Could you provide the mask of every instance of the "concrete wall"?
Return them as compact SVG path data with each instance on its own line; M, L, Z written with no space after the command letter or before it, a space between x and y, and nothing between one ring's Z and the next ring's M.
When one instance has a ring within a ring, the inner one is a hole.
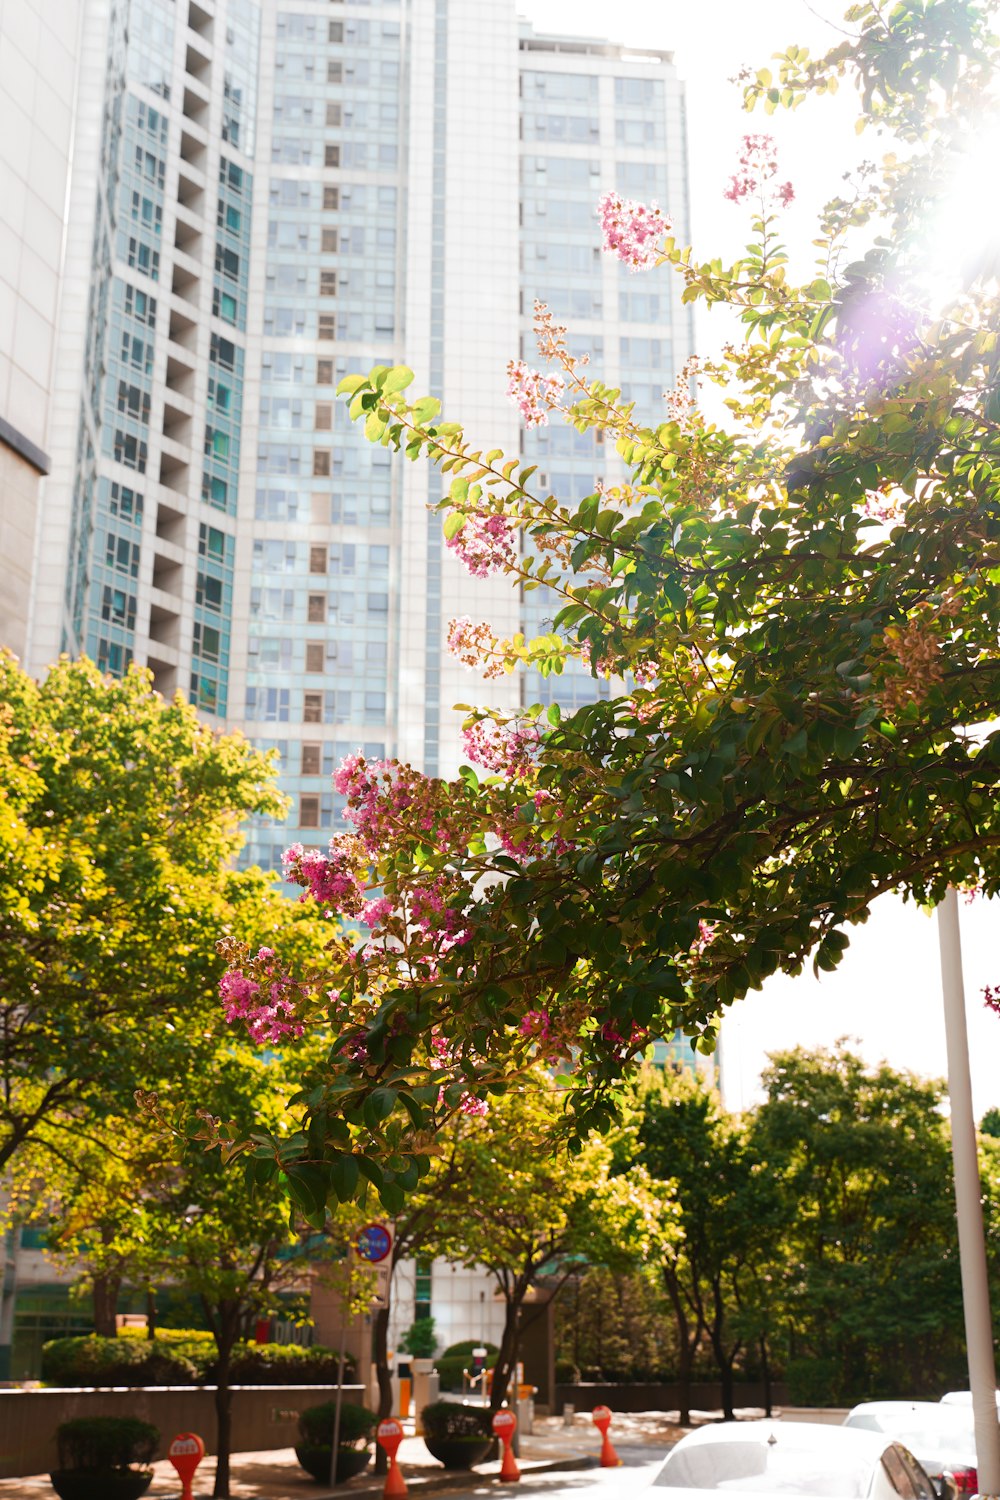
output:
M55 1428L64 1421L83 1416L130 1416L153 1423L161 1433L159 1457L164 1456L171 1439L180 1432L192 1431L204 1438L207 1454L215 1453L214 1387L153 1387L149 1388L0 1390L0 1479L50 1472L56 1463ZM302 1410L331 1399L334 1389L328 1386L238 1386L233 1388L233 1452L284 1449L296 1441L298 1416ZM361 1386L344 1386L344 1399L361 1404L365 1400Z
M585 1383L576 1384L560 1383L555 1386L554 1414L559 1416L565 1404L571 1404L577 1412L587 1412L600 1404L619 1412L673 1411L679 1408L679 1386L675 1383L645 1383L623 1384ZM691 1408L698 1411L715 1411L721 1408L721 1392L718 1382L697 1382L691 1386ZM734 1407L764 1407L763 1385L757 1383L737 1383L734 1392ZM772 1400L775 1408L785 1405L788 1390L781 1382L772 1385Z

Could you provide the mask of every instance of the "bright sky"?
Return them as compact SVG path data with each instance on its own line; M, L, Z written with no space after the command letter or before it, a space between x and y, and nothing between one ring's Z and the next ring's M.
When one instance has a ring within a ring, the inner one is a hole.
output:
M700 0L620 0L612 7L603 0L521 0L520 10L540 30L603 37L630 45L671 50L687 88L692 220L695 250L705 258L736 253L746 236L747 221L722 197L744 132L770 132L778 141L781 177L792 180L798 197L788 215L786 240L794 259L810 257L814 209L836 189L841 174L876 143L855 136L850 102L843 93L834 100L809 101L793 114L745 116L737 87L727 81L745 64L768 66L772 54L792 43L819 53L836 44L845 5L827 0ZM792 1045L829 1045L843 1035L855 1039L864 1056L929 1076L943 1076L946 1068L936 919L892 898L881 898L867 926L851 929L852 945L836 974L776 979L732 1009L723 1031L724 1085L729 1106L740 1109L757 1099L759 1074L769 1051ZM1000 1101L1000 1019L983 1009L982 987L1000 984L997 902L977 901L961 908L973 1088L977 1114ZM705 353L724 335L704 317L697 327L696 345Z

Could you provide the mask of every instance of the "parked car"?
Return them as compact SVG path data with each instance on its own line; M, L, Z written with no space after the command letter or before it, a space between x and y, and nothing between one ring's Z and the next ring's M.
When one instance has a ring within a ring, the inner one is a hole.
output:
M845 1427L876 1432L895 1438L913 1453L932 1480L939 1496L945 1496L952 1487L958 1496L973 1495L978 1489L977 1462L971 1407L923 1401L885 1401L863 1403L852 1409L845 1421Z
M765 1420L705 1426L683 1438L670 1453L653 1482L653 1487L687 1491L691 1498L706 1490L733 1491L742 1495L824 1497L834 1500L937 1500L931 1480L904 1446L875 1432L853 1431L838 1425Z
M939 1399L941 1404L972 1408L972 1394L970 1390L948 1392ZM996 1393L998 1412L1000 1414L1000 1389Z

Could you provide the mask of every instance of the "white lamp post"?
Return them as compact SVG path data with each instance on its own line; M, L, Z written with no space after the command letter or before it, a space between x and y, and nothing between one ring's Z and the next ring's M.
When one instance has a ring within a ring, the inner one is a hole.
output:
M956 1205L965 1326L974 1418L979 1495L1000 1497L1000 1430L996 1400L996 1377L978 1157L972 1098L957 892L950 887L938 910L940 953L944 1005Z

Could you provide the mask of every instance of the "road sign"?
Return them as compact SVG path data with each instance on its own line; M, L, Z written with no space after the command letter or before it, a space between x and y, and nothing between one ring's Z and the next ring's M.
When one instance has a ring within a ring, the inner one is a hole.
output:
M387 1260L391 1255L393 1244L393 1236L391 1228L381 1223L370 1223L359 1231L356 1240L356 1249L360 1258L371 1264L377 1265Z

